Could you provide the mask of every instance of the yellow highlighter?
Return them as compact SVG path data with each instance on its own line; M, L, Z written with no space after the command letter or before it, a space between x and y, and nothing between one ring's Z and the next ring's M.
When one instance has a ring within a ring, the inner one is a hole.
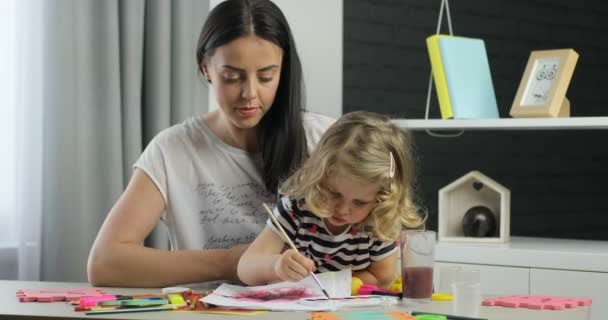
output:
M453 300L453 295L445 293L433 293L432 296L432 300L439 301L449 301Z

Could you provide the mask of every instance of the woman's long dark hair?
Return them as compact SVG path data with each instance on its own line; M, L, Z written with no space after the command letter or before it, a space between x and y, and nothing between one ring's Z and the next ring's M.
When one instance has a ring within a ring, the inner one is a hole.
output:
M204 61L214 54L214 49L226 44L240 37L252 34L271 42L283 49L283 57L280 80L275 98L272 106L262 119L260 125L259 145L262 153L263 165L263 176L266 188L272 193L276 193L280 182L285 179L299 167L308 155L306 138L302 120L302 112L304 108L304 86L302 76L302 69L291 31L286 19L281 11L275 4L268 0L227 0L217 5L210 13L203 27L197 44L196 57L199 68L203 65Z

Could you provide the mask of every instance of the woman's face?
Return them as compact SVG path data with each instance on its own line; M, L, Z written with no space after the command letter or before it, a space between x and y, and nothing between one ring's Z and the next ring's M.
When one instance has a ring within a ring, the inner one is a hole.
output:
M362 182L339 172L329 176L326 182L326 186L330 193L327 202L328 209L333 215L325 220L327 225L333 232L345 230L348 225L362 222L370 213L373 208L376 204L376 196L379 190L379 186Z
M256 36L247 36L238 38L222 46L215 49L213 54L202 67L205 77L211 81L211 87L216 97L220 109L229 125L242 129L254 128L273 104L280 79L282 58L283 53L281 48L270 42Z

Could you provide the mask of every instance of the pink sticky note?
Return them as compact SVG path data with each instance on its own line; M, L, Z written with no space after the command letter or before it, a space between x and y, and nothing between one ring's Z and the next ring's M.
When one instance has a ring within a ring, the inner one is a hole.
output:
M107 294L104 290L88 288L89 289L56 289L34 290L19 290L15 293L20 302L42 302L65 301L74 301L79 299L84 296L98 296Z
M82 307L92 307L97 305L97 302L104 301L111 301L116 300L116 296L112 295L100 295L102 296L85 297L81 297L80 300L79 305Z

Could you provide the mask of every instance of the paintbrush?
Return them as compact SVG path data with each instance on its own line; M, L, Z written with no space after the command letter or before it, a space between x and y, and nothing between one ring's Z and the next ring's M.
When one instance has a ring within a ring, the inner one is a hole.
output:
M291 248L296 251L299 252L299 251L295 246L280 224L276 219L276 218L269 207L264 203L262 203L262 205L267 212L271 219L273 223L282 234ZM327 298L327 299L331 299L325 288L323 286L320 281L314 273L311 273L311 275L323 293Z

